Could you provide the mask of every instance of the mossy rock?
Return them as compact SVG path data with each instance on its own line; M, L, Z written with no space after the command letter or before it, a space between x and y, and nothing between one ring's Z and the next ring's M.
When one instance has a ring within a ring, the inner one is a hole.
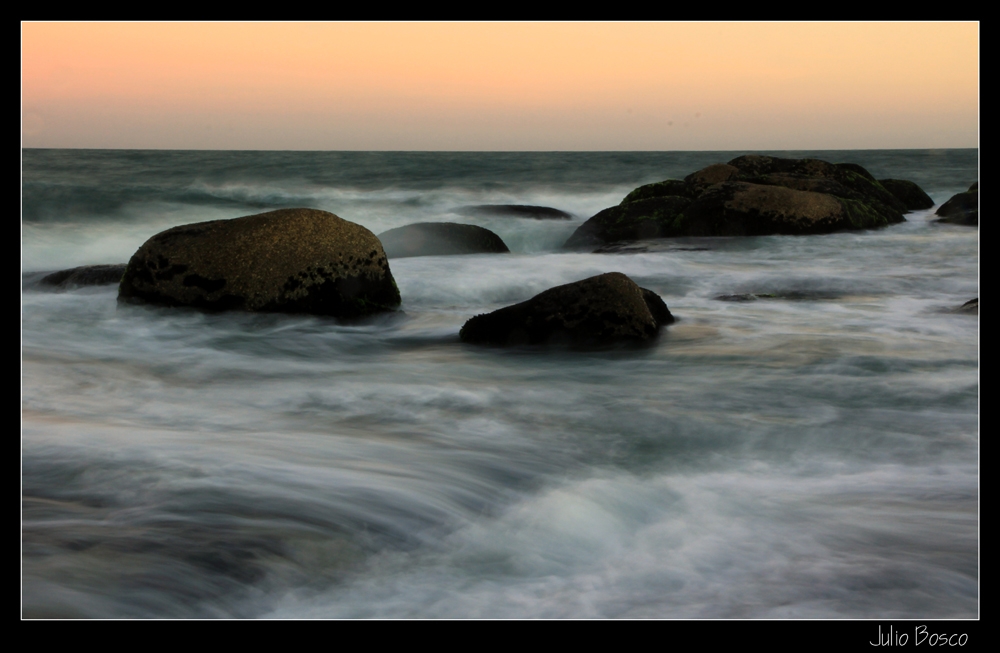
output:
M935 205L933 199L915 183L909 180L889 179L878 180L883 187L904 203L908 210L922 210L931 208Z
M625 274L614 272L551 288L524 302L471 318L461 329L460 338L467 343L503 346L563 343L575 346L599 346L622 342L643 342L654 338L662 326L672 323L674 319L666 305L656 293L640 287Z
M211 311L224 310L301 313L348 318L354 318L396 309L401 300L380 241L368 229L325 211L297 207L238 218L183 225L162 232L147 240L131 258L119 287L119 301L193 307Z
M416 223L386 231L378 236L388 257L395 258L440 255L451 255L485 253L508 253L509 249L500 237L492 231L479 226L451 223Z

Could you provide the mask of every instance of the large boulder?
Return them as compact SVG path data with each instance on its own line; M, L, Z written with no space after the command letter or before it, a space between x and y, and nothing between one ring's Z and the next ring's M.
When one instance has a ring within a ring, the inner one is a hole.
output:
M183 225L162 232L147 240L130 259L119 288L119 302L147 302L171 306L190 306L208 310L236 310L299 313L352 318L395 309L400 303L400 296L380 242L368 229L325 211L299 208L279 210L240 218Z
M855 164L833 164L815 159L787 159L758 155L744 155L724 164L714 164L689 175L683 180L668 180L642 186L629 193L619 205L603 210L579 227L565 244L570 249L641 239L686 236L714 236L828 233L834 231L878 228L903 221L907 205L884 187L864 168Z
M499 345L541 344L554 341L578 345L600 345L625 341L646 341L656 336L661 326L672 323L674 319L663 300L654 292L641 288L623 273L612 272L552 288L524 302L471 318L461 329L460 338L469 343Z
M968 191L956 194L938 208L935 214L942 217L936 221L968 226L978 226L978 182L971 185Z
M388 257L396 258L422 256L485 253L507 253L509 249L500 237L490 230L478 226L452 223L416 223L382 232L378 237Z

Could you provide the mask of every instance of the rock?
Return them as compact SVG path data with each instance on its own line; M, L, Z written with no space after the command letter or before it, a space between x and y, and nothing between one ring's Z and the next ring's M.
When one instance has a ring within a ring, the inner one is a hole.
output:
M487 229L477 226L452 223L417 223L389 230L378 236L388 257L393 258L421 256L485 253L507 253L509 249L499 236Z
M794 178L816 178L836 181L841 186L849 189L866 201L880 203L900 214L907 211L906 205L878 183L872 175L860 165L849 163L833 164L817 159L789 159L760 155L745 155L732 160L728 164L739 169L741 173L740 180L758 183L754 178L778 174ZM851 196L846 199L857 199Z
M656 336L661 327L674 321L666 305L658 295L637 285L623 273L612 272L549 289L524 302L471 318L461 329L460 338L468 343L499 345L541 344L548 342L562 342L577 345L599 345L617 342L647 341Z
M835 231L879 228L903 220L902 216L890 208L875 202L867 202L837 197L831 194L743 182L725 182L710 187L674 220L670 235L687 236L721 236L782 234L793 235L830 233Z
M686 183L680 180L669 179L664 181L644 185L637 188L628 194L620 204L623 204L643 199L648 199L656 197L671 196L678 196L693 199L696 195L693 189Z
M815 159L787 159L758 155L744 155L724 164L714 164L687 176L684 181L670 180L642 186L633 191L617 206L603 210L581 225L564 246L571 249L653 238L692 236L721 236L787 234L817 234L843 230L879 228L905 220L902 213L908 210L906 204L880 185L868 171L856 164L833 164Z
M525 205L478 205L460 208L457 212L467 215L486 216L499 216L538 219L571 219L572 215L563 211L549 207Z
M978 226L978 181L965 192L956 194L938 208L935 214L942 217L935 222L948 223L969 226Z
M236 310L299 313L352 318L395 309L400 303L400 296L380 241L367 229L323 210L299 208L278 210L245 217L178 226L157 234L145 242L130 260L119 288L119 302L147 302L170 306L188 306L209 310Z
M695 195L700 194L700 191L714 184L737 179L740 175L740 170L732 165L726 164L713 164L687 176L684 180L685 184L693 189Z
M975 298L966 302L960 307L954 310L955 313L971 314L978 315L979 313L979 302L978 298Z
M119 284L126 269L126 264L116 264L114 265L97 265L83 266L56 272L46 275L37 282L41 285L62 288L69 288L87 286Z
M922 210L934 207L934 202L916 183L907 180L889 179L878 180L882 186L905 204L908 210Z
M680 235L673 227L676 220L692 202L689 198L673 195L667 195L627 202L601 211L578 228L565 243L564 248L574 249L621 241L629 241Z

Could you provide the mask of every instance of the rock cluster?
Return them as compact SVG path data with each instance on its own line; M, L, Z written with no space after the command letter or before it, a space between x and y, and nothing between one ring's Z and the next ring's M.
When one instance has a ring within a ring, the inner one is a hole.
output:
M903 213L909 210L908 201L897 196L897 192L907 198L921 190L909 181L891 185L896 192L888 190L861 166L849 163L833 164L815 159L788 159L759 155L744 155L724 164L715 164L693 173L682 180L668 180L642 186L629 193L619 205L603 210L579 227L566 243L567 248L581 248L621 241L680 236L722 236L788 234L818 234L844 230L877 228L904 221Z

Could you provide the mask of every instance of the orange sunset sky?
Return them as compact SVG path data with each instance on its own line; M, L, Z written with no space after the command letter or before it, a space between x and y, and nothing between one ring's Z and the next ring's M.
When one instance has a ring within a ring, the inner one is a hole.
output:
M22 27L22 146L28 147L87 148L352 150L678 150L944 148L979 146L979 26L976 22L922 23L22 23Z

